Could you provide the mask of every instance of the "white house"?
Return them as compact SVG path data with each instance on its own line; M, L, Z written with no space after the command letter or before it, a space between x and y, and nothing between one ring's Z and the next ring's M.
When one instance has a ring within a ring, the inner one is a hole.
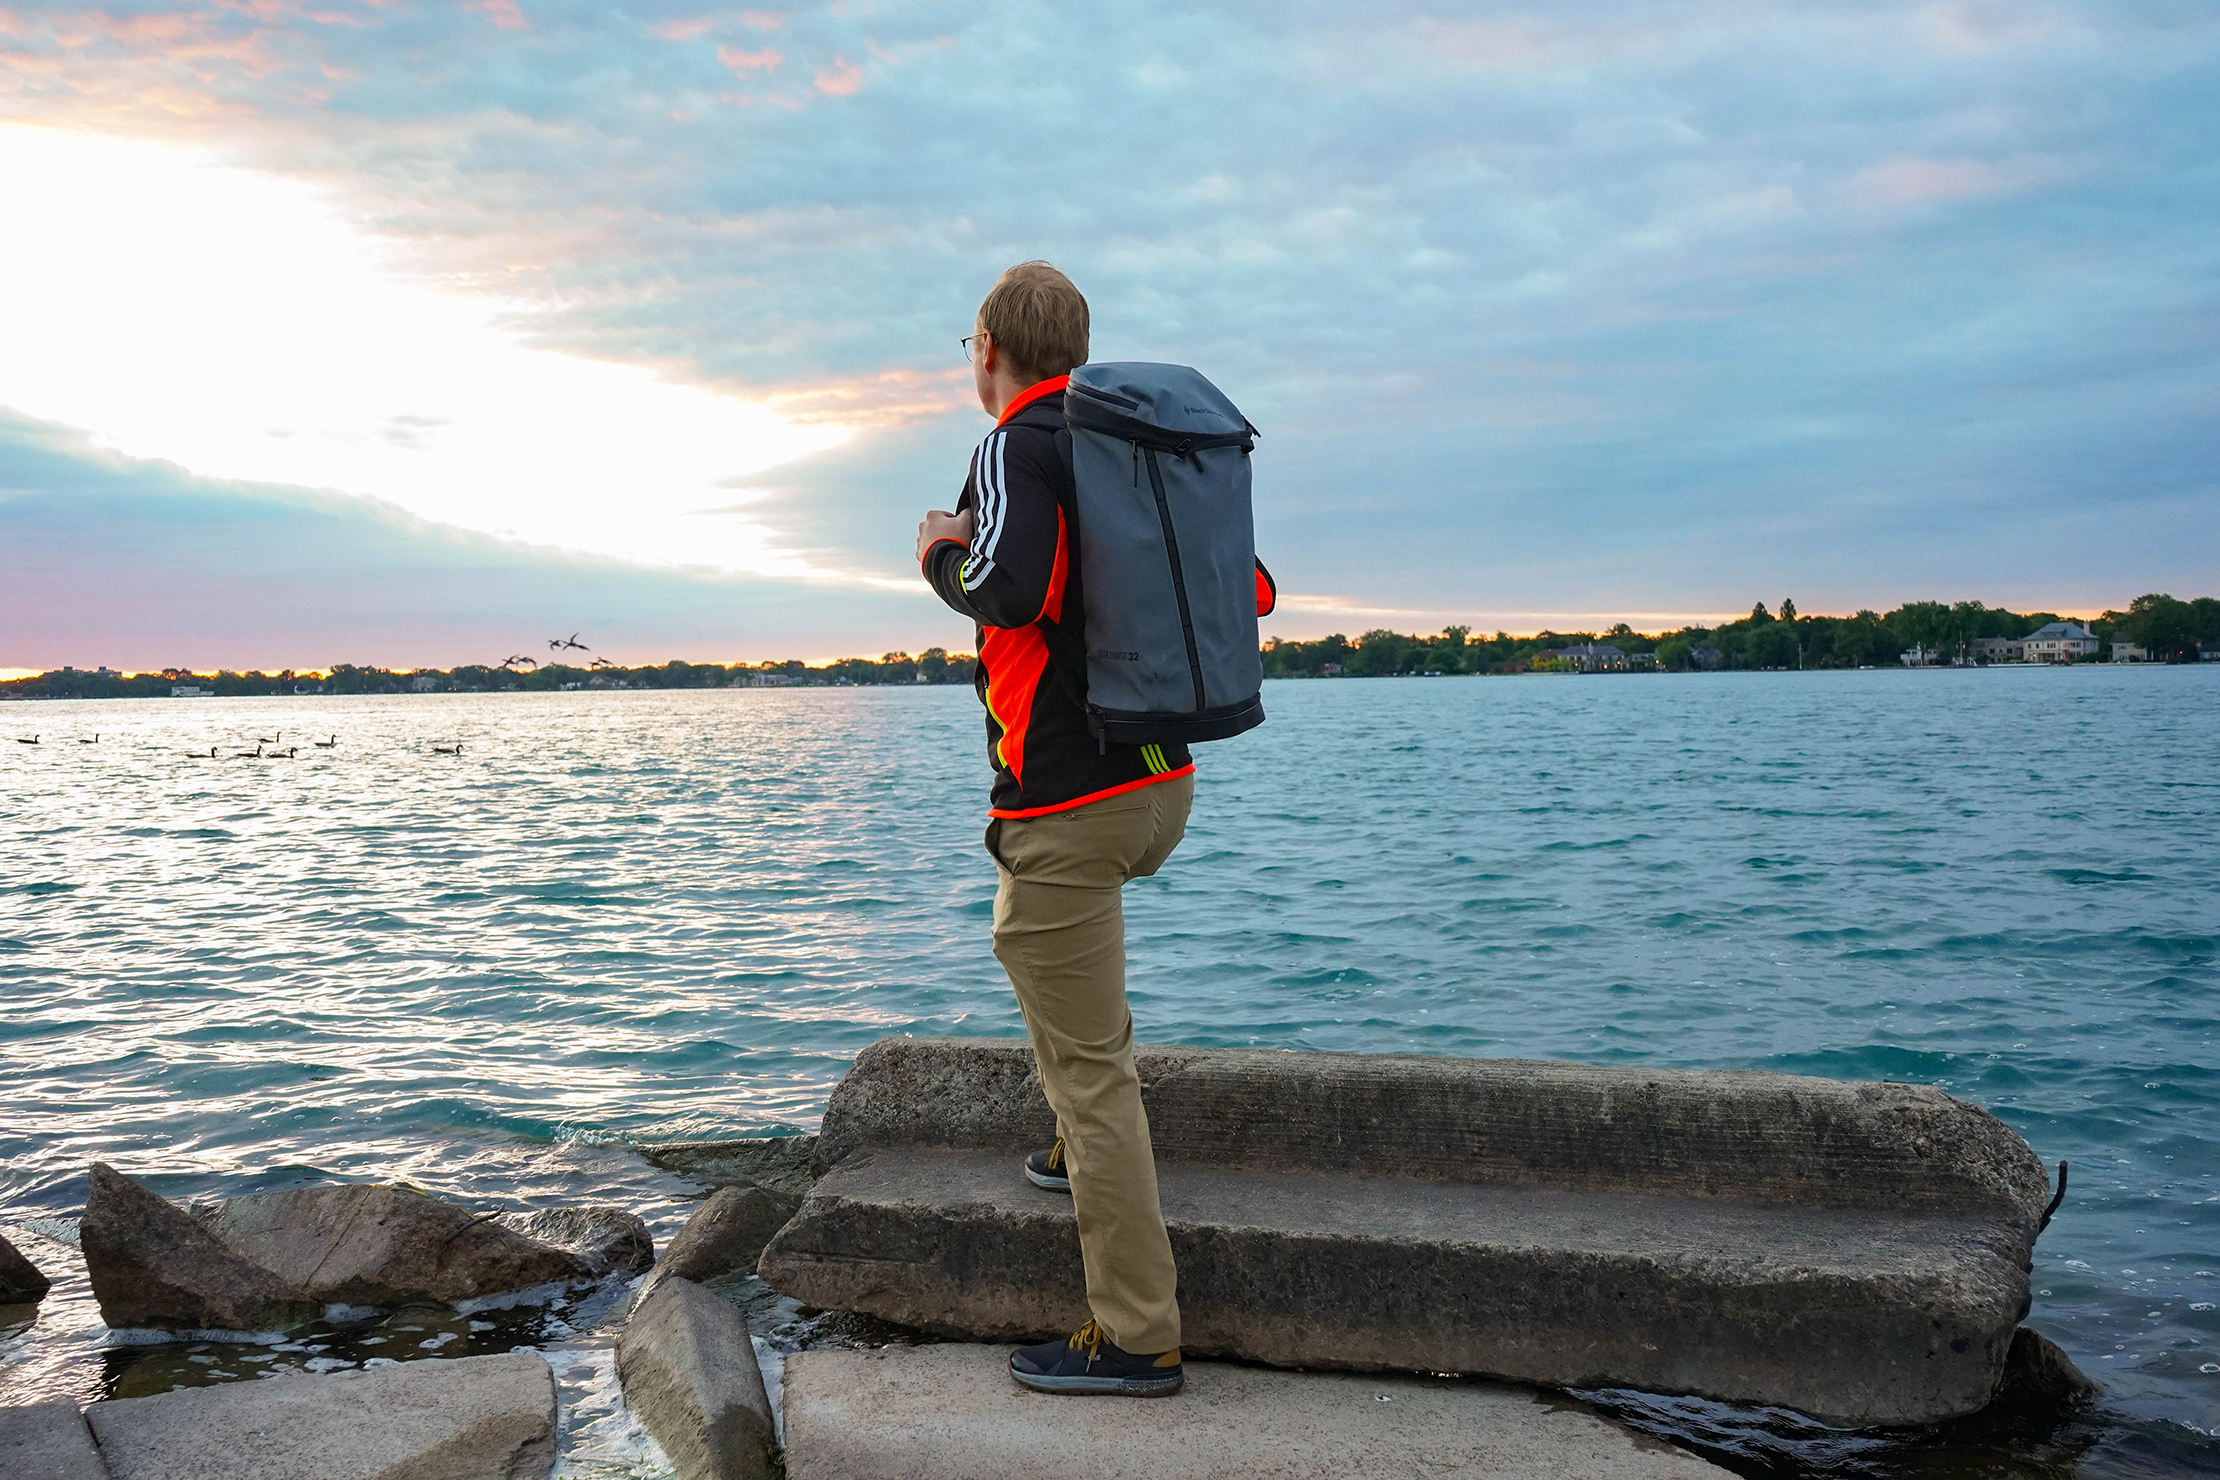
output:
M2116 637L2112 644L2111 662L2115 663L2150 662L2150 654L2147 649Z
M2030 662L2069 662L2095 656L2101 641L2086 628L2076 623L2062 621L2048 624L2024 638L2025 659Z

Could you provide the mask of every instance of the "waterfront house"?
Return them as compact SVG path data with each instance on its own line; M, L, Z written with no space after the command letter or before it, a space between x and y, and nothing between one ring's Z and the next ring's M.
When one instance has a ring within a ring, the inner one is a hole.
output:
M2120 638L2115 638L2112 643L2110 661L2114 663L2148 662L2152 659L2149 650Z
M2220 641L2206 640L2198 644L2198 656L2200 661L2220 661Z
M409 686L411 692L424 693L437 691L440 686L440 678L432 674L419 674L411 678Z
M1572 671L1583 673L1625 671L1628 666L1626 655L1618 648L1609 644L1583 643L1544 651L1536 655L1538 660L1561 660L1569 665Z
M195 697L207 697L213 695L213 691L205 689L197 685L181 685L172 685L170 692L172 697L188 698Z
M1973 640L1967 647L1968 656L1979 662L2015 662L2023 660L2025 653L2023 639L2011 638L1982 638Z
M1723 664L1723 651L1714 646L1701 646L1692 649L1689 656L1691 664L1697 669L1705 671L1717 671Z
M2025 660L2032 662L2069 662L2094 657L2100 646L2100 639L2080 624L2068 621L2052 622L2024 638Z

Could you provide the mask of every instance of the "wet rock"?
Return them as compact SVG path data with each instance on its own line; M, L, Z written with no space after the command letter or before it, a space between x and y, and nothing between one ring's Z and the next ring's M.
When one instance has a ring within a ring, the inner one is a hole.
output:
M318 1376L296 1375L96 1404L85 1413L113 1480L498 1480L542 1480L555 1462L557 1401L552 1372L536 1352L517 1352L450 1360L425 1360Z
M701 1282L732 1274L753 1271L764 1246L791 1217L797 1206L761 1187L721 1187L693 1213L679 1234L672 1239L647 1288L671 1276Z
M20 1407L0 1407L0 1476L13 1480L108 1480L108 1474L92 1438L73 1401L54 1400Z
M2015 1332L2006 1360L2003 1380L1993 1409L2021 1413L2031 1420L2060 1418L2096 1399L2101 1393L2099 1386L2080 1371L2056 1344L2032 1329L2023 1326Z
M1929 1088L1754 1073L1691 1073L1514 1061L1187 1049L1137 1051L1190 1351L1289 1366L1480 1373L1565 1388L1623 1387L1793 1408L1841 1426L1925 1424L1979 1410L1996 1394L2027 1290L2026 1267L2048 1183L2026 1143L1984 1111ZM833 1095L822 1126L812 1196L762 1253L758 1272L775 1288L808 1306L852 1310L941 1334L1000 1341L1061 1335L1086 1316L1072 1203L1029 1187L1016 1162L1054 1133L1023 1041L896 1039L871 1046Z
M656 1166L710 1186L757 1186L796 1205L806 1196L814 1176L813 1161L818 1139L814 1134L712 1141L663 1143L638 1147L643 1158Z
M237 1255L300 1285L318 1302L385 1308L427 1300L452 1302L595 1277L586 1259L406 1186L381 1183L306 1188L230 1199L200 1214L206 1227Z
M104 1321L112 1328L129 1329L266 1331L283 1329L317 1316L319 1304L294 1281L241 1257L187 1212L102 1163L92 1165L88 1200L79 1233L90 1281Z
M0 1236L0 1305L35 1303L43 1299L51 1285L43 1273L24 1256L4 1236Z
M615 1272L642 1274L656 1262L652 1236L642 1218L624 1209L602 1206L542 1210L519 1221L519 1233L576 1254L596 1276Z
M1493 1383L1282 1371L1189 1362L1184 1392L1162 1403L1084 1402L1026 1391L1007 1377L1007 1347L940 1345L875 1351L807 1351L787 1359L783 1395L789 1480L971 1480L980 1476L1054 1475L1059 1480L1219 1480L1223 1477L1303 1477L1307 1480L1404 1480L1413 1476L1478 1476L1507 1480L1726 1480L1729 1472L1667 1444L1621 1430L1580 1405Z
M680 1480L761 1480L776 1473L777 1446L770 1408L745 1320L734 1306L685 1278L666 1278L634 1310L618 1340L616 1366L626 1403L665 1452Z

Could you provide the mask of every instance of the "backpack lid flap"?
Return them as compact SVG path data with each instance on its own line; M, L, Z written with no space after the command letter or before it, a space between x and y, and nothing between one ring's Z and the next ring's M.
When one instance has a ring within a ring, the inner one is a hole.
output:
M1184 440L1194 447L1244 444L1258 435L1236 406L1206 378L1190 367L1139 362L1113 362L1080 366L1071 371L1066 389L1065 413L1072 422L1124 437L1175 446Z

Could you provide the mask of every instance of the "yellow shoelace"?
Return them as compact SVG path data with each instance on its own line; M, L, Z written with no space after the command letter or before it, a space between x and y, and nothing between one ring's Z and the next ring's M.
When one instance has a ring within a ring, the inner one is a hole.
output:
M1068 1347L1075 1349L1085 1345L1090 1362L1099 1359L1100 1349L1105 1337L1102 1330L1094 1319L1090 1319L1069 1338Z

